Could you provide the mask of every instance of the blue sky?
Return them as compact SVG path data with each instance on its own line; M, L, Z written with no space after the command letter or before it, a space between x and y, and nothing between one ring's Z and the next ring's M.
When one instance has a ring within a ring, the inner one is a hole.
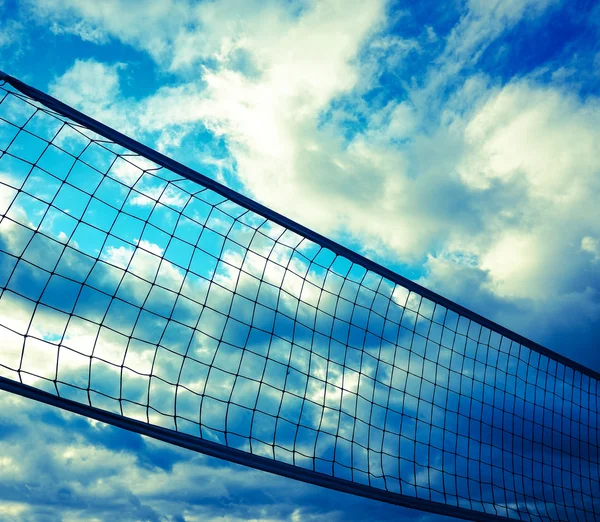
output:
M554 0L443 2L261 2L228 0L202 3L113 1L95 2L39 0L0 3L0 68L284 214L585 365L600 370L600 221L596 207L600 194L600 33L600 9L589 1L570 2ZM208 459L3 395L4 411L15 411L5 422L2 462L9 471L3 515L19 520L105 518L173 520L222 519L289 520L440 519L307 486ZM105 245L105 259L126 264L133 243L147 256L165 253L181 265L188 261L183 243L169 251L158 230L139 237L123 222L124 242ZM82 250L95 251L103 240L78 231L73 238ZM91 208L87 220L104 220L109 210ZM159 181L143 180L146 192L163 190ZM53 221L53 234L71 230L66 222ZM103 186L105 197L117 197L119 186ZM129 208L141 213L149 206L132 199ZM168 222L167 210L153 215L157 222ZM88 183L93 174L73 172ZM125 165L117 179L129 180ZM51 182L38 180L51 193Z

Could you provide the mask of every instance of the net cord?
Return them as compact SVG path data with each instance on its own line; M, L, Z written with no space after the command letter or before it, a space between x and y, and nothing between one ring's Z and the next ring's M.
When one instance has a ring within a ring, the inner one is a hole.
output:
M0 389L39 402L64 410L186 449L231 462L307 483L346 493L413 509L465 520L487 522L506 522L507 518L487 513L476 512L469 509L453 506L378 489L354 482L305 469L289 464L252 454L203 439L136 420L48 393L39 389L0 376Z

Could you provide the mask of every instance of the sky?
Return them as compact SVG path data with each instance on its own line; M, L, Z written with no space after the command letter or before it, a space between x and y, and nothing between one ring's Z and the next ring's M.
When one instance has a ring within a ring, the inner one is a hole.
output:
M590 1L539 0L422 2L289 1L141 2L118 0L102 2L40 0L0 3L0 68L117 129L451 299L589 367L600 370L600 222L596 206L600 194L600 37L600 9ZM435 517L319 489L216 461L3 394L3 423L0 461L6 470L2 514L16 520L58 520L108 518L163 520L361 520L377 514L376 519L442 520ZM112 263L128 263L132 254L126 244L114 244L105 251ZM132 237L147 252L160 247L157 237ZM75 237L83 249L95 249L93 236ZM145 191L160 190L148 180ZM124 169L118 179L132 182Z

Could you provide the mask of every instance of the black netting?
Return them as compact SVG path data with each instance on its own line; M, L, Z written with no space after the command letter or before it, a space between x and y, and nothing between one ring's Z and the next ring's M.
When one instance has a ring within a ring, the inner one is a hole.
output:
M126 149L5 84L0 90L0 375L6 379L123 416L314 472L314 477L324 476L387 492L386 500L406 505L409 498L417 499L415 506L483 520L488 514L524 520L596 520L600 515L600 483L598 462L600 389L596 375L525 343L520 337L486 328L456 307L408 288L401 278L391 280L323 245L276 223L272 215L252 211L238 202Z

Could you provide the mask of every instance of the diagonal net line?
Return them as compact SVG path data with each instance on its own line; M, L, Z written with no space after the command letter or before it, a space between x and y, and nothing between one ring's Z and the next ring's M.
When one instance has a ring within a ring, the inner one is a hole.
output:
M291 477L390 502L475 520L597 520L600 516L598 375L373 264L198 175L193 179L183 168L145 152L144 148L9 77L0 88L0 382L2 388L181 445Z

